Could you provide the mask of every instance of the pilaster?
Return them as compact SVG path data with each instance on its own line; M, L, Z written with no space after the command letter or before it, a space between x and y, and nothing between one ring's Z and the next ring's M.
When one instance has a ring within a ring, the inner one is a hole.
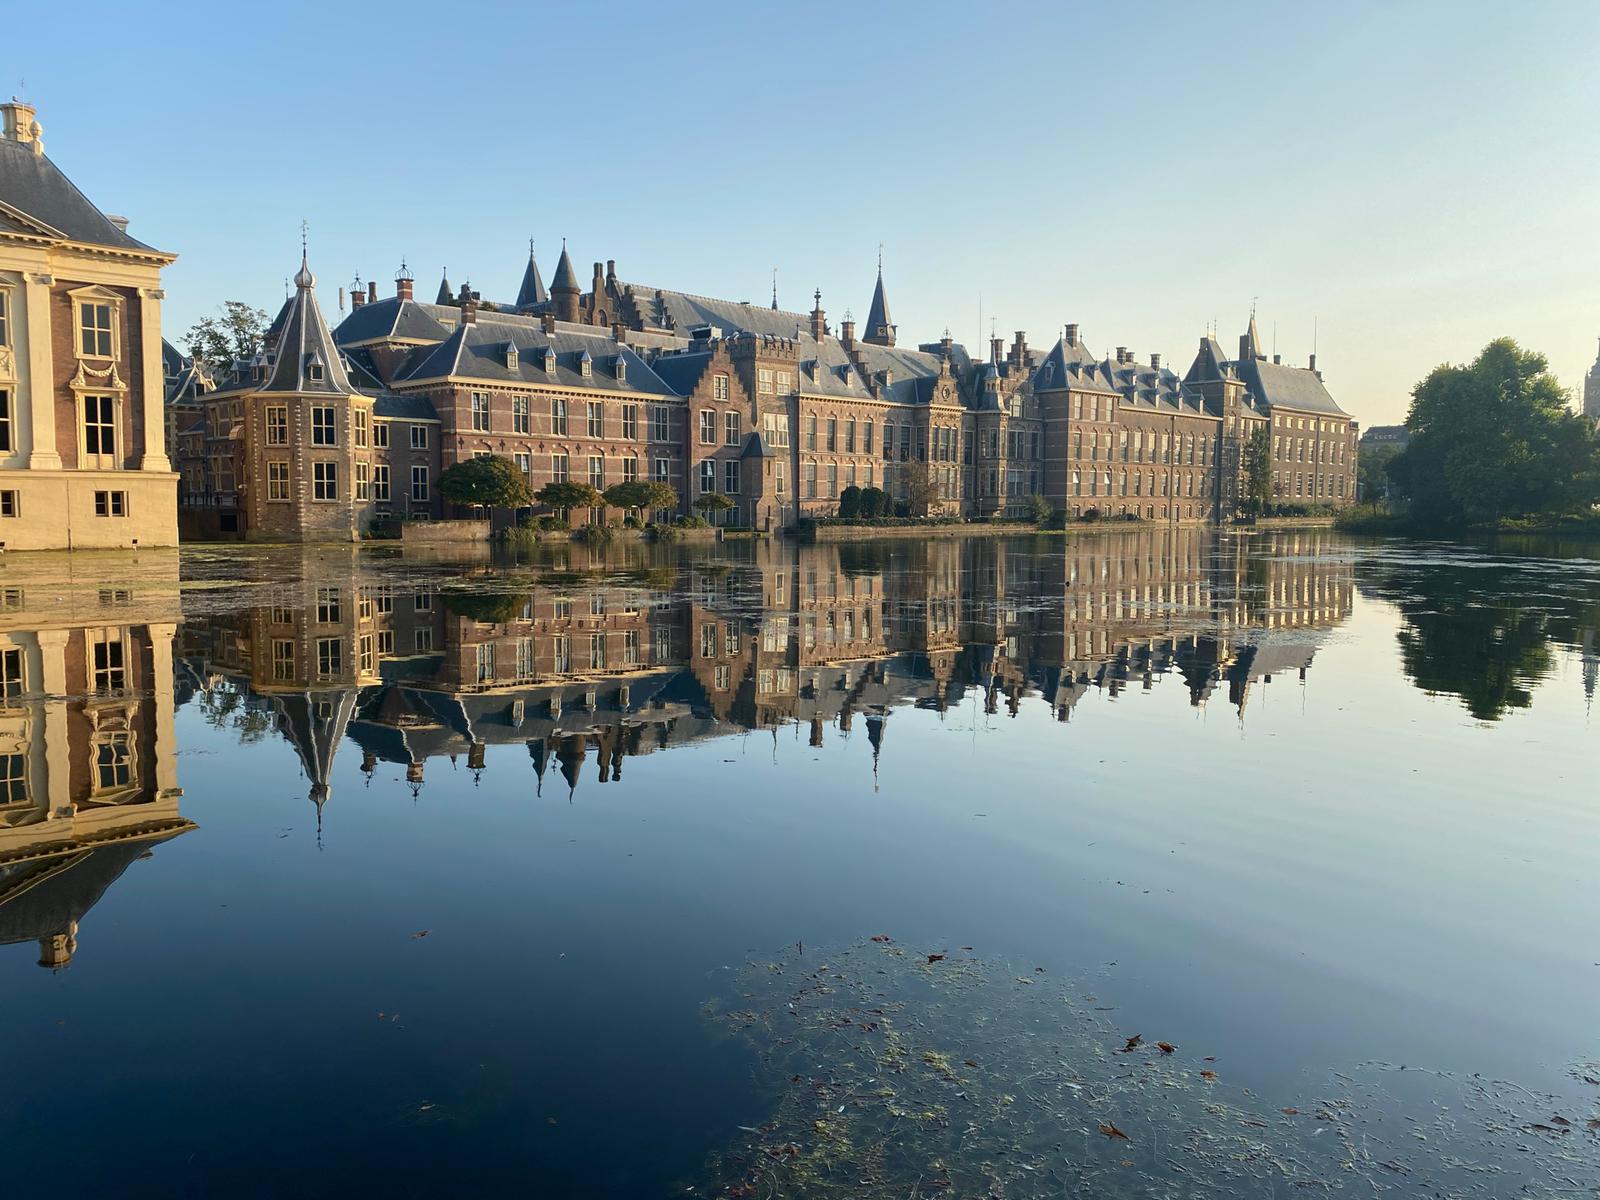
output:
M59 470L63 467L56 444L55 399L50 302L53 277L48 274L26 274L24 283L29 370L28 390L29 440L28 468L35 470Z
M165 448L164 393L164 373L162 358L160 314L164 291L158 288L141 288L138 293L141 301L141 396L143 431L143 450L139 469L148 472L171 472L172 467Z

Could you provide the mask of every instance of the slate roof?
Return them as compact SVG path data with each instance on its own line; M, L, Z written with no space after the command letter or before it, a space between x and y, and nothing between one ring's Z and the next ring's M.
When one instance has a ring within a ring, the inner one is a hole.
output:
M719 326L725 333L738 332L792 338L800 331L810 329L810 316L745 302L727 301L684 292L619 281L616 286L631 298L646 323L653 327L671 329L682 335L699 325Z
M1069 345L1064 338L1059 338L1036 371L1031 381L1035 391L1061 390L1070 387L1088 390L1110 391L1119 390L1111 369L1116 365L1112 360L1097 360L1081 342Z
M552 290L579 292L580 288L568 250L563 244L562 253L551 286Z
M1236 364L1240 376L1255 397L1270 407L1283 407L1306 412L1325 414L1347 419L1349 415L1334 401L1316 372L1303 368L1274 363L1263 359L1241 361Z
M530 243L530 249L528 261L516 300L516 308L523 309L542 304L548 300L548 292L542 279Z
M440 306L431 306L414 301L391 297L361 305L343 319L335 330L335 338L340 346L349 346L373 340L408 340L435 342L448 336L449 326L434 313ZM458 319L459 311L449 306L449 313Z
M342 357L324 319L314 292L315 279L303 255L301 267L295 277L296 293L286 302L275 324L281 329L267 377L258 391L265 393L346 395L355 391L348 377ZM313 378L311 368L318 363L322 369L320 378Z
M0 138L0 221L5 221L7 208L49 228L67 240L133 252L172 257L129 236L88 199L47 156L35 153L30 145Z
M893 338L895 329L892 324L886 299L882 271L880 266L865 328L865 336L869 338L878 337Z
M419 394L399 394L383 391L376 396L374 404L374 416L396 419L438 421L438 415L433 404L426 396Z
M437 346L422 356L396 380L407 382L454 376L504 383L521 383L653 394L671 394L671 390L632 348L596 331L594 335L558 331L547 335L539 325L525 321L493 319L498 314L480 314L477 323L462 324ZM548 346L556 352L556 371L544 371L544 350ZM517 346L517 366L507 366L507 343ZM619 355L625 365L626 379L617 379L616 362ZM586 377L581 370L585 353L591 358L592 373Z

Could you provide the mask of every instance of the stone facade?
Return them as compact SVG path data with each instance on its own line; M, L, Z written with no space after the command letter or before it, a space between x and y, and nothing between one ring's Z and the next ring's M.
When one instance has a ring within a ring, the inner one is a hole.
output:
M167 452L160 273L176 256L150 248L126 234L126 220L108 217L81 195L44 153L40 127L30 106L15 101L0 106L0 198L11 218L0 224L0 549L98 548L173 545L177 540L176 481Z

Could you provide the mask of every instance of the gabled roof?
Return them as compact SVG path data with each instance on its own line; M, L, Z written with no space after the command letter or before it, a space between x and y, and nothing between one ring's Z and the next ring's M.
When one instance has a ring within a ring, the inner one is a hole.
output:
M1035 391L1062 390L1071 387L1099 391L1116 390L1116 384L1108 368L1108 361L1098 361L1080 341L1070 344L1064 338L1059 338L1033 375L1032 384Z
M172 259L174 257L132 238L95 206L45 154L35 154L30 145L0 138L0 213L9 212L38 223L65 240Z
M762 335L793 338L797 332L810 329L810 316L740 301L729 301L635 283L618 282L617 286L636 306L642 319L649 327L670 329L685 335L695 327L707 325L719 327L726 333L747 332Z
M1331 397L1318 374L1311 370L1257 359L1237 363L1240 376L1256 399L1269 407L1280 407L1347 418L1349 414L1345 413Z
M343 347L370 341L387 340L437 342L448 335L448 327L430 311L430 306L414 301L389 297L354 308L340 323L334 332L336 342Z
M530 243L528 260L516 300L517 309L528 308L546 302L549 297L534 256L533 247Z
M287 301L274 324L280 330L275 349L275 356L266 379L259 391L265 393L349 395L355 391L347 375L341 354L325 322L314 292L315 281L303 254L302 265L295 277L296 293Z
M866 340L885 339L892 343L895 334L895 328L892 324L886 299L881 265L880 265L873 295L866 323L864 336Z
M538 324L522 319L495 320L492 314L481 314L476 323L463 323L430 351L424 352L395 382L399 384L451 376L505 383L541 384L562 387L666 395L674 392L630 346L613 341L609 333L545 332ZM556 353L556 371L544 371L544 351L548 347ZM508 365L507 344L517 348L516 366ZM589 376L582 372L582 358L587 354L593 364ZM616 363L619 356L625 367L625 379L617 379Z

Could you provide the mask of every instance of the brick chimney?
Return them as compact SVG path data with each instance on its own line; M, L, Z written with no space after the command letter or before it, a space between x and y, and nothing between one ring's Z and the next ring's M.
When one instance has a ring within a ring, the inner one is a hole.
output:
M547 334L553 333L555 329L556 319L556 315L552 312L546 311L540 315L541 325L543 332Z
M397 274L395 282L396 286L396 296L399 300L408 301L414 298L413 289L414 281L409 271L403 266Z
M1162 356L1158 353L1152 353L1150 360L1150 364L1153 369L1160 371L1162 364Z
M626 343L627 339L627 328L626 324L620 321L614 321L612 325L612 330L614 341L620 344Z
M1075 323L1065 325L1064 340L1067 346L1074 347L1079 346L1079 325Z
M855 345L855 322L847 316L841 323L840 344L847 352L853 349Z
M1027 348L1025 331L1017 330L1014 334L1014 341L1011 353L1011 362L1020 367L1026 360Z
M363 306L366 301L366 294L358 279L352 285L350 293L350 299L352 311Z
M1002 339L998 337L991 337L990 342L990 363L996 365L1000 362L1002 357L1004 344Z
M368 282L367 302L374 303L378 300L377 282L373 280Z
M463 324L476 324L478 307L477 294L472 291L469 284L464 283L460 289L459 304L461 311L461 320Z
M816 341L821 342L826 339L827 333L825 314L820 302L820 288L814 292L814 308L810 314L811 334Z
M1115 352L1115 362L1121 364L1126 361L1127 353L1127 347L1123 346L1117 346Z

